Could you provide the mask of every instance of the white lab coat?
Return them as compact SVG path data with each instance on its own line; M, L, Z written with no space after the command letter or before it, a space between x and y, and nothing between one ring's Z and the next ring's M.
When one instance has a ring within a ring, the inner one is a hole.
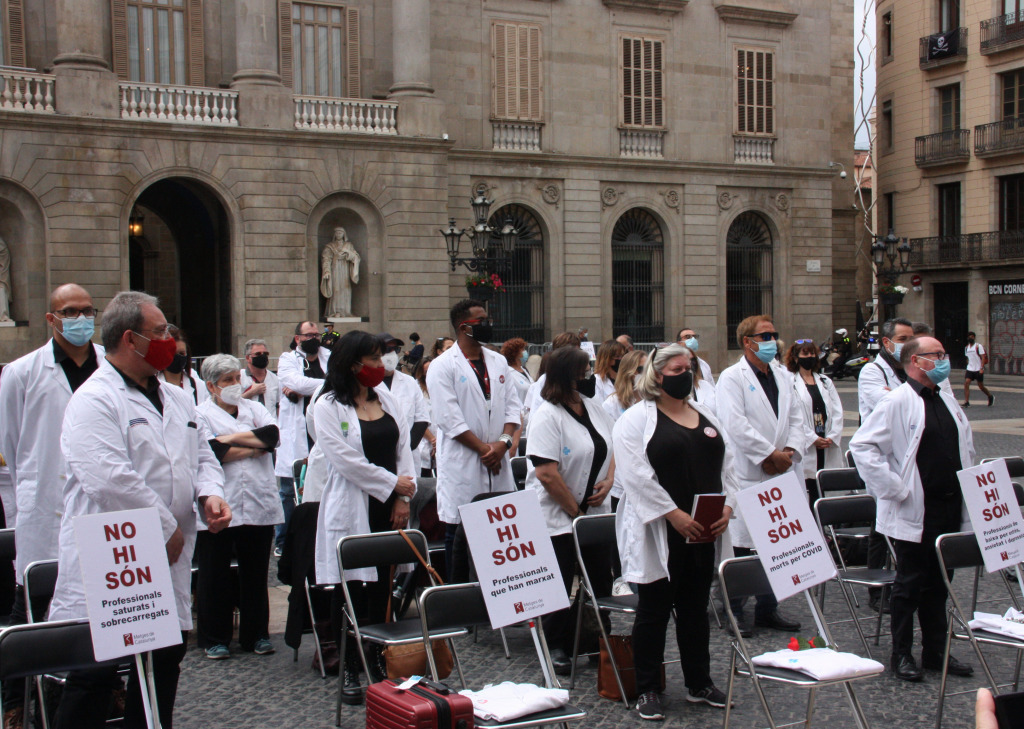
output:
M661 486L647 456L647 447L656 429L658 417L655 401L642 400L627 410L615 424L613 432L615 464L615 481L623 493L616 512L616 531L623 578L628 582L647 584L669 576L667 529L671 528L664 517L678 507L666 490ZM725 440L722 480L727 505L735 511L736 506L735 495L739 488L735 475L732 445L718 419L703 404L690 401L690 405L707 419L711 425ZM734 526L738 520L732 520L730 528Z
M826 407L826 437L832 440L833 445L825 450L824 468L843 468L844 464L841 440L844 424L844 412L840 397L832 380L821 373L815 373L814 378L817 382L819 390ZM809 438L816 439L812 410L813 404L805 382L797 373L792 379L796 398L796 406L800 410ZM817 469L817 450L812 439L802 455L803 475L805 479L815 479Z
M705 359L698 356L698 360L701 372L702 379L707 382L713 387L715 386L715 379L713 375L711 366Z
M404 420L399 420L399 426L405 428L409 434L415 422L431 423L431 415L428 404L418 383L412 376L394 370L390 392L402 410Z
M327 460L322 450L316 440L315 411L320 398L321 386L315 392L306 412L306 429L308 434L314 441L314 445L310 450L306 460L306 466L301 499L303 503L320 501L327 481Z
M279 411L278 420L281 436L281 442L276 452L275 473L278 477L292 478L292 466L294 461L307 457L309 447L306 433L304 411L304 396L312 396L325 380L303 376L305 355L298 349L282 353L278 361L278 375L280 387L289 389L301 395L296 403L283 396L279 399ZM320 347L318 355L321 367L326 374L330 352L326 347Z
M231 527L248 525L261 526L281 524L285 521L275 475L272 455L269 451L256 458L246 458L228 463L223 463L225 499L232 509ZM222 409L212 397L197 408L197 415L210 437L250 431L277 423L263 405L243 398L238 405L237 419ZM207 529L201 520L197 518L197 529L202 530Z
M280 384L278 376L272 371L267 369L264 381L267 387L266 391L263 396L264 400L264 406L273 417L277 420L279 412L280 390ZM241 371L241 386L243 392L247 391L255 382L248 370L243 368ZM255 398L246 398L253 402L260 402Z
M197 498L214 495L223 497L224 474L209 445L209 433L199 424L194 402L181 388L161 383L159 391L163 406L162 416L140 390L126 385L122 377L105 358L91 378L76 391L68 405L60 438L61 447L68 469L59 541L59 574L49 614L50 620L87 618L87 613L78 554L72 522L75 516L139 508L157 507L165 542L180 527L185 540L182 554L170 568L181 630L191 630L191 563L195 545Z
M520 427L522 407L511 378L512 372L503 356L486 348L482 352L489 377L491 398L487 400L472 367L457 343L432 362L427 374L433 420L440 428L436 458L438 475L437 504L439 520L451 524L461 523L459 507L470 502L477 494L490 491L515 491L508 454L503 457L501 471L493 476L473 451L454 439L469 430L484 442L496 442L507 423Z
M399 425L399 436L397 446L397 475L370 463L365 457L361 434L361 423L358 418L356 408L342 404L330 394L317 400L316 426L318 443L326 456L328 465L328 480L322 496L318 517L315 550L316 579L319 584L336 584L342 581L337 555L337 543L344 536L370 533L369 516L369 499L371 495L383 503L397 486L398 475L416 476L409 440L409 432L401 427L402 410L383 384L375 388L384 412L392 416ZM377 571L374 567L347 571L344 580L377 581Z
M892 538L919 543L923 534L924 492L916 460L925 422L925 407L922 399L909 382L901 385L880 401L877 406L856 432L850 442L857 469L868 490L877 500L876 530ZM971 425L954 396L940 388L940 396L957 425L960 460L963 468L974 466L975 452ZM966 524L965 510L962 521Z
M583 501L591 471L595 447L589 431L569 414L565 407L544 400L532 417L534 425L531 436L528 440L526 454L558 462L558 471L577 504ZM528 458L526 488L537 491L550 536L572 533L572 519L548 492L538 478L532 460ZM611 462L613 421L596 400L583 397L582 402L597 433L604 439L607 449L606 457L599 467L595 485L605 479ZM587 515L610 513L610 495L598 506L587 507Z
M5 519L5 523L9 527L16 524L17 511L14 493L14 488L10 469L5 465L0 468L0 499L2 501Z
M602 406L603 410L610 418L613 424L619 419L626 409L622 405L617 395L614 392L603 401Z
M21 585L25 567L33 561L57 558L66 470L60 447L60 429L72 392L62 367L55 362L52 338L43 346L6 366L0 379L0 448L10 468L17 514L16 521L7 523L16 529L16 580ZM93 344L98 364L104 360L104 348Z
M209 391L205 384L194 371L182 378L180 388L187 394L194 405L200 405L210 399ZM157 377L162 383L166 383L165 372L158 372Z
M717 398L715 385L705 379L703 379L696 383L696 386L693 391L692 400L701 404L713 413L717 413Z
M858 378L858 409L862 423L868 417L883 397L893 390L900 386L901 382L892 367L881 356L877 356L874 360L863 367Z
M773 451L791 447L795 452L792 457L797 473L803 473L798 464L806 450L810 435L806 429L801 411L794 401L794 392L790 374L777 365L770 365L769 370L774 376L779 392L777 416L760 383L744 357L722 372L716 386L717 414L734 451L734 461L739 489L745 489L774 477L766 474L760 465ZM744 521L734 511L734 518L730 527L733 546L753 548L754 545Z
M600 375L595 375L596 382L594 399L599 403L603 403L609 395L614 394L615 390L615 381L609 377L607 378Z
M542 389L546 380L546 374L540 374L534 382L529 386L523 405L523 409L526 425L523 432L524 436L528 435L528 425L530 414L538 408L543 401L541 394Z
M515 385L517 394L522 404L525 403L531 386L533 383L533 379L525 368L521 372L510 367L512 380Z

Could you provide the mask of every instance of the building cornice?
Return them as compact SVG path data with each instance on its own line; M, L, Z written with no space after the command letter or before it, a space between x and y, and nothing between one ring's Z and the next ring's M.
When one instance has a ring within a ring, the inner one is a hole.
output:
M731 2L727 0L715 0L715 9L721 19L725 22L742 23L780 27L788 27L797 18L798 13L764 7L762 3L755 0L747 0L743 2Z
M602 0L604 5L612 10L637 11L645 11L663 14L674 15L683 11L690 0Z

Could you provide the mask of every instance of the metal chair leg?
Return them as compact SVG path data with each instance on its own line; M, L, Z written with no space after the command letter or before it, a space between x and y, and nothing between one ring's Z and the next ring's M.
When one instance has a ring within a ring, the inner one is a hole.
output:
M570 673L570 683L569 690L575 689L576 662L578 657L582 621L583 609L583 603L578 603L577 605L572 658L572 663ZM583 602L587 601L584 597Z
M948 666L953 630L953 621L952 616L947 616L948 624L943 659L942 674L940 684L940 689L938 699L936 722L936 729L941 729L941 725L944 707L945 691L948 675Z
M847 605L850 615L862 644L868 657L872 655L853 604L846 586L842 581L839 581L840 590ZM850 592L854 591L852 586L849 587Z
M726 696L725 709L723 723L723 729L728 729L731 714L732 700L736 670L736 650L734 645L730 644L730 663L728 671L728 681L726 691Z
M611 645L601 617L600 610L596 602L592 601L590 603L593 607L600 633L608 652L609 658L620 694L624 704L628 710L631 707L623 685L618 665L617 665ZM583 606L581 605L580 612L582 612Z
M499 632L503 646L504 653L507 660L511 660L511 655L506 636L504 628L500 628Z
M810 688L808 692L808 700L805 723L805 729L810 729L813 714L815 706L816 688Z

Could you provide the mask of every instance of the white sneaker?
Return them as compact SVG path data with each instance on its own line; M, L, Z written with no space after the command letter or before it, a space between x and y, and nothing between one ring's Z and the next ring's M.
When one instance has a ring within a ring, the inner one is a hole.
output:
M628 583L621 577L617 577L613 582L612 593L613 596L628 596L634 594Z

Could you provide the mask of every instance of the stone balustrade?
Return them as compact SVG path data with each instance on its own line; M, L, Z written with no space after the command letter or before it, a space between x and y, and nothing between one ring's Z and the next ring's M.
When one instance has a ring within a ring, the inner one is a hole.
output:
M305 96L295 96L295 129L306 130L381 135L397 135L397 103L387 102L360 99Z
M36 113L55 113L54 104L54 76L50 75L10 70L0 70L0 78L2 78L2 92L0 92L0 110L7 111L20 111Z
M492 135L493 149L497 151L513 151L536 152L541 151L541 131L543 124L536 122L528 122L504 120L492 120Z
M664 157L664 141L665 130L655 129L635 129L619 128L620 148L620 157L636 158L659 159Z
M138 83L121 83L121 115L123 119L159 121L218 126L237 126L237 92L228 90L181 86L167 86Z
M735 164L774 165L774 147L775 139L768 137L758 137L734 136L734 160Z

